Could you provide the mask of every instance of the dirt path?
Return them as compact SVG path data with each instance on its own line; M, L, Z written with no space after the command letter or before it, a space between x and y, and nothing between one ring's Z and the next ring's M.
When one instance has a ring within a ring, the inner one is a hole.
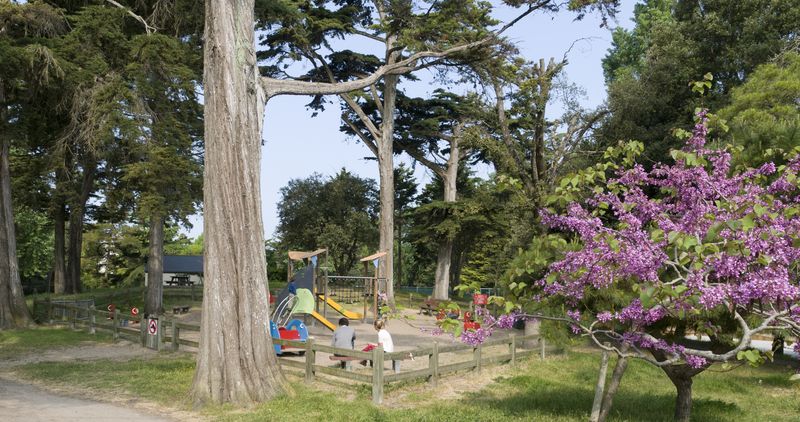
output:
M105 421L109 420L147 422L183 420L198 420L198 416L171 409L164 409L158 405L137 400L128 400L120 396L102 397L100 402L94 397L85 397L85 393L79 390L62 386L53 386L46 383L19 379L14 372L15 367L30 364L46 362L67 362L101 360L111 360L126 361L133 359L146 359L156 357L157 352L124 340L113 343L100 343L88 342L79 346L58 349L46 350L36 354L30 354L0 361L0 421Z
M0 378L0 412L3 416L2 420L7 422L52 421L119 421L154 422L171 421L171 419L151 415L125 407L82 399L70 398L48 393L36 387Z

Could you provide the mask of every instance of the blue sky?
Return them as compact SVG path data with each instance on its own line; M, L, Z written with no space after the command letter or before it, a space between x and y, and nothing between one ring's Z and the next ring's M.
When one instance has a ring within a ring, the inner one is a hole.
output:
M365 146L339 132L339 108L337 102L314 118L305 108L308 97L280 97L270 100L266 109L263 138L266 142L262 151L261 176L261 188L265 237L272 237L278 222L276 206L280 198L280 189L292 179L304 178L316 172L326 175L333 175L343 167L354 174L378 180L377 162L364 159L372 154ZM559 60L576 40L585 39L574 44L568 56L569 63L566 69L567 78L587 92L581 103L589 108L603 103L606 94L601 65L601 61L611 44L611 34L609 28L600 28L600 18L590 15L579 21L574 21L575 14L566 12L555 14L532 14L510 29L507 34L518 45L523 56L531 60L554 57ZM623 0L616 22L610 22L610 27L622 26L630 29L634 1ZM422 96L436 88L430 85L424 74L420 74L422 80L402 86L411 94ZM193 217L194 228L188 232L193 238L202 232L202 216ZM514 17L514 10L502 9L495 16L505 21ZM415 173L419 182L427 182L431 177L418 165ZM411 161L404 157L396 157L395 164ZM550 110L556 115L560 114L557 103Z

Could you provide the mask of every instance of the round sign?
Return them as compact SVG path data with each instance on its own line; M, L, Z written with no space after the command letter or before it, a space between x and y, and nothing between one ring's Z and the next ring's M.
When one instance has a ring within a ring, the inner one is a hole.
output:
M148 331L150 335L155 335L157 332L157 323L155 319L151 319L149 322L148 327Z
M109 310L107 311L113 312L115 309L115 305L113 304L109 304L107 308Z
M131 315L136 316L140 313L139 312L138 308L134 307L131 310Z

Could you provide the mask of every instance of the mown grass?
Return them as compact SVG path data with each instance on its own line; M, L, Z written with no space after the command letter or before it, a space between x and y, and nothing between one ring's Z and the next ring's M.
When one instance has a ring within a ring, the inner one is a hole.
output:
M0 331L0 359L7 359L16 356L35 353L50 349L55 349L79 345L85 342L111 342L111 336L103 334L92 335L82 331L78 331L49 327L39 327L34 329Z
M321 392L297 382L293 383L294 394L244 411L224 406L209 406L202 412L216 421L251 421L293 419L339 421L585 421L590 410L599 359L596 353L571 352L542 361L534 359L521 363L513 376L495 378L488 387L465 394L461 399L442 400L437 398L434 389L408 394L401 408L377 408L371 404L369 389L364 386L346 387L355 399L344 399L348 394ZM767 365L759 368L741 367L727 373L714 369L695 377L693 419L700 421L796 421L800 412L800 386L787 380L793 370L784 363ZM193 355L166 355L154 360L136 360L123 363L111 361L31 364L20 368L19 375L107 393L114 390L155 402L188 408L187 394L194 369ZM664 374L656 368L637 361L631 364L616 398L611 420L620 421L671 421L675 390ZM401 388L387 388L387 396L403 393ZM457 375L441 379L440 383L458 382ZM490 378L490 368L484 371Z

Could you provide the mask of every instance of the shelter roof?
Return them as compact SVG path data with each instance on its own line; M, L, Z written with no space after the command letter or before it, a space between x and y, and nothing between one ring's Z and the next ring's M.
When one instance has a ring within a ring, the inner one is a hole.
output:
M387 251L381 251L374 254L360 259L360 262L364 262L371 261L375 259L381 258L387 255Z
M322 253L327 252L327 249L318 249L314 251L289 251L288 254L289 258L293 260L302 260L318 255Z

